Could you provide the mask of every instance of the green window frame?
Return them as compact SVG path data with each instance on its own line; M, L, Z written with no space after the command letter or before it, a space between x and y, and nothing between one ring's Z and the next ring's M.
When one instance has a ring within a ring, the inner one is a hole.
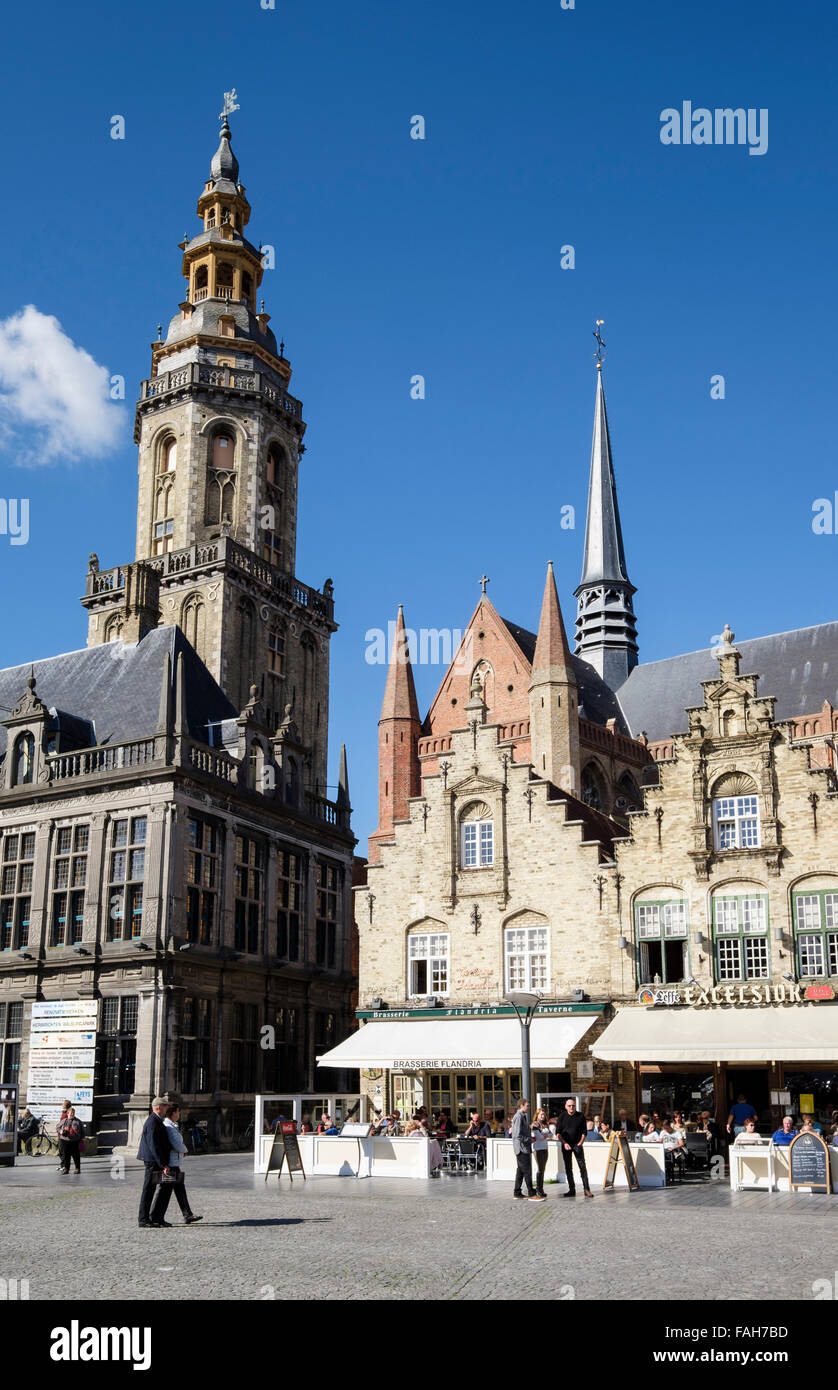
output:
M792 914L797 974L800 979L825 979L838 977L838 888L822 889L792 893Z
M652 984L656 975L662 984L674 984L690 977L689 948L689 906L686 898L659 900L643 898L634 903L634 923L637 985Z
M753 980L768 980L771 974L768 895L764 893L746 893L742 894L714 894L712 901L712 914L715 981L720 984Z

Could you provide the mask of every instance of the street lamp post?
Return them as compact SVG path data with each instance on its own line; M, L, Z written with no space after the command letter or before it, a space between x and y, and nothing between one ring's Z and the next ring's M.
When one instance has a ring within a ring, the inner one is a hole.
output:
M521 1087L522 1085L521 1098L529 1099L534 1108L534 1101L530 1093L531 1067L530 1032L532 1021L543 996L535 992L516 992L505 994L505 999L512 1004L518 1017L521 1028Z

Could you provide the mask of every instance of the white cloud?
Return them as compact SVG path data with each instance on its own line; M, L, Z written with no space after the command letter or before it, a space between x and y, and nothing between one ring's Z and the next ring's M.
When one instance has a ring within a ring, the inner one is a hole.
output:
M11 462L26 466L40 466L104 454L117 443L124 423L124 409L110 400L110 373L66 335L57 319L30 305L0 323L0 448Z

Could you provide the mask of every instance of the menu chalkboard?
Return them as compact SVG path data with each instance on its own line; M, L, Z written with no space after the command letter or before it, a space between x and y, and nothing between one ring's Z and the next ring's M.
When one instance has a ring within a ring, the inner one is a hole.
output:
M306 1178L294 1121L280 1121L274 1131L274 1135L265 1176L266 1181L270 1172L276 1172L278 1177L281 1173L283 1162L287 1163L287 1169L292 1182L294 1172L301 1172L305 1182Z
M627 1185L630 1190L637 1190L639 1186L635 1165L631 1153L628 1141L624 1132L614 1133L612 1138L603 1181L603 1190L613 1186L617 1168L618 1162L622 1163L626 1176Z
M793 1140L789 1147L790 1191L803 1187L831 1193L830 1159L828 1147L822 1138L816 1132L801 1132Z

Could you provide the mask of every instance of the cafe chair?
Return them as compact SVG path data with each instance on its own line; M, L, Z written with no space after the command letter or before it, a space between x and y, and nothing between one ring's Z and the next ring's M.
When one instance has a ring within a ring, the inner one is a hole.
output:
M459 1142L459 1171L471 1172L476 1174L481 1156L480 1147L475 1140L462 1138Z
M685 1137L686 1149L686 1163L688 1168L692 1170L699 1169L709 1169L711 1161L711 1144L706 1135L698 1133L687 1133Z

